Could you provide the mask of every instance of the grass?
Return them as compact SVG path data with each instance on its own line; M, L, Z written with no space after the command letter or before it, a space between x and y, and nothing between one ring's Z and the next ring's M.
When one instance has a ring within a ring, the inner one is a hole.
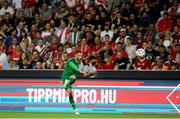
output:
M47 112L0 112L0 118L105 118L109 119L114 118L169 118L167 119L174 118L180 118L180 114L113 114L91 113L82 113L79 115L75 115L72 113L59 113L51 112L53 113Z

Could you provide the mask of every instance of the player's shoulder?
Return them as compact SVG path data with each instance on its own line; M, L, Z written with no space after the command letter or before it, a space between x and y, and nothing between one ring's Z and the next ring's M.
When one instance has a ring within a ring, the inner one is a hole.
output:
M76 58L72 57L68 59L68 62L74 62L76 60L74 59Z

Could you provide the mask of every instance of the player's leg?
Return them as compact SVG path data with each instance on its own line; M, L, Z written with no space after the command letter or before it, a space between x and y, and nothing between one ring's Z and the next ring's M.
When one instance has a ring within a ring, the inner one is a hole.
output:
M71 75L70 77L63 81L63 83L66 90L68 86L68 85L72 85L76 80L76 76L75 75Z
M73 95L71 88L71 86L68 86L68 90L67 88L66 90L68 94L70 103L73 109L75 114L79 114L79 113L76 106Z

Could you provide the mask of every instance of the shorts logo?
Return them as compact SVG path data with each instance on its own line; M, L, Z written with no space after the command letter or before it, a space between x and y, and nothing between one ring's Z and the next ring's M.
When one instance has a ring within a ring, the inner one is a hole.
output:
M180 109L177 109L179 108L175 105L178 104L180 101L180 92L179 94L180 90L179 91L180 87L180 83L166 98L179 113L180 113Z

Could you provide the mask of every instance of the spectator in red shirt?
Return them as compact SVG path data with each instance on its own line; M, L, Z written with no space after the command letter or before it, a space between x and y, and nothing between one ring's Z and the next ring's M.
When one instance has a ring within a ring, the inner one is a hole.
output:
M79 45L78 50L82 52L84 55L84 57L88 58L90 55L91 51L91 47L89 45L88 47L87 41L88 40L84 38L81 40L80 47Z
M142 6L143 8L144 0L134 0L135 6L136 8L140 9Z
M134 69L139 70L149 70L151 67L151 63L150 65L149 59L148 61L145 57L145 50L143 49L138 49L136 52L137 57L134 64Z
M171 33L170 38L171 42L175 41L173 40L180 40L180 28L179 30L178 26L174 26L173 32ZM179 42L180 42L180 41L179 41Z
M162 65L165 65L163 66L164 68L164 69L168 70L172 70L171 67L172 69L171 64L175 63L176 65L176 61L174 60L173 59L171 55L169 54L166 62Z
M143 40L143 35L141 31L140 30L137 34L136 38L133 40L133 44L137 45L137 48L143 48L144 38Z
M96 36L95 39L95 46L94 44L91 48L91 51L95 51L97 53L103 46L102 42L101 41L99 36Z
M104 60L105 61L101 63L99 67L98 65L98 69L113 69L114 67L113 62L111 60L111 56L106 56Z
M52 53L53 58L53 62L58 63L62 60L62 54L64 50L64 46L61 44L60 43L57 47L57 49L53 49L53 55Z
M128 58L128 53L127 52L123 47L122 43L118 42L115 46L114 52L112 57L112 61L115 61L118 51L119 53L120 51L123 58Z
M166 33L167 31L168 33L169 29L170 31L173 26L173 23L171 19L170 20L169 15L166 11L164 14L163 12L163 17L159 18L159 19L156 24L156 28L159 35L165 35Z
M12 59L16 62L14 63L18 64L18 62L21 56L22 56L22 52L21 48L19 44L18 43L15 47L15 49L13 49L12 54Z
M178 4L178 0L173 0L173 6L172 6L168 9L168 13L169 13L173 20L176 20L177 16Z

